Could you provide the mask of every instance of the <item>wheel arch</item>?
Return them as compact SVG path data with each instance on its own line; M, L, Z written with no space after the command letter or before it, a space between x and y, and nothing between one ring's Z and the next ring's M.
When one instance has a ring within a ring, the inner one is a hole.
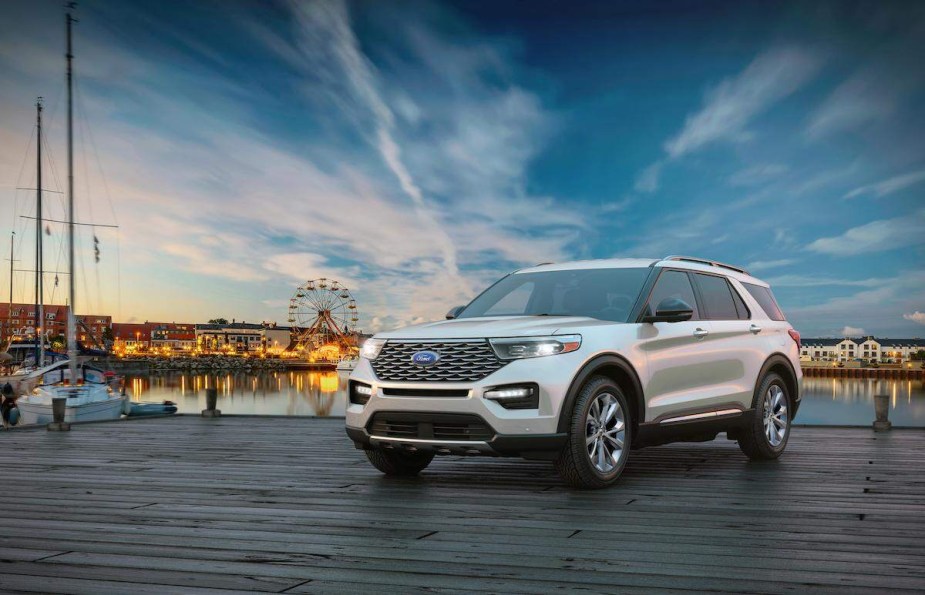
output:
M788 390L789 396L794 401L790 404L795 410L796 404L800 397L799 392L799 386L796 373L790 360L786 355L777 352L770 355L765 361L756 379L753 395L752 408L757 406L758 391L765 376L769 373L776 373L783 378Z
M637 433L638 425L644 421L645 411L645 403L642 385L637 374L631 363L619 354L612 353L598 355L589 361L577 372L573 378L559 412L557 427L557 432L568 432L569 418L578 394L589 378L596 375L606 376L615 382L625 393L632 411L632 433L634 440Z

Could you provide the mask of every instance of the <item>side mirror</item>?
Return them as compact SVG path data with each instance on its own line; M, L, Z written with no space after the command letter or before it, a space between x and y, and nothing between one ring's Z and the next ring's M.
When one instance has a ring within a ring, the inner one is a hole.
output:
M465 309L465 306L456 306L448 311L446 314L446 319L451 320L457 318L461 312Z
M690 320L693 315L693 310L691 306L681 299L675 298L666 298L657 305L655 315L647 314L642 321L652 323L657 322L680 322Z

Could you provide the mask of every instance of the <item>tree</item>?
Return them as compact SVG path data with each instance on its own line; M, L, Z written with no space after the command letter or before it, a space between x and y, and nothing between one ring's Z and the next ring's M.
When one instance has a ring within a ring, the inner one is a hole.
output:
M57 351L63 351L66 347L66 338L62 335L59 334L48 338L48 342L52 350Z
M214 324L227 325L229 321L225 318L213 318L215 319L211 319L207 322L210 324Z
M917 352L913 353L910 357L911 360L916 361L925 361L925 350L918 350Z

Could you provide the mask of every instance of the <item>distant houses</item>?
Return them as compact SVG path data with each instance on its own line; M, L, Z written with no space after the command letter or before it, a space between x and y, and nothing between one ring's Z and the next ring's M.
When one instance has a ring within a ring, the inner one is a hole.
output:
M802 339L801 358L808 361L823 361L844 362L856 360L874 361L881 363L902 363L911 359L920 351L925 351L925 339L900 339L878 338L868 336L860 338L806 338Z
M291 348L291 327L278 326L274 323L251 323L232 321L233 322L203 324L147 322L143 323L113 323L113 332L116 351L125 353L153 351L158 352L192 352L257 353L278 354Z

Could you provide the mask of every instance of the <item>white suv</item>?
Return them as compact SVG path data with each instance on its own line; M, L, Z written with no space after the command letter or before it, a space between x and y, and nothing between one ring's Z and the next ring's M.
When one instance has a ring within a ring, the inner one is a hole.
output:
M800 400L802 374L799 362L799 335L784 318L767 284L749 275L744 269L708 260L676 256L659 260L617 259L540 265L508 274L467 305L450 310L445 321L418 325L374 336L363 345L361 361L349 377L346 432L376 468L388 474L411 475L425 468L436 454L497 455L552 460L565 480L576 487L597 488L615 483L626 464L630 448L680 441L705 441L724 431L752 459L773 459L783 453Z

